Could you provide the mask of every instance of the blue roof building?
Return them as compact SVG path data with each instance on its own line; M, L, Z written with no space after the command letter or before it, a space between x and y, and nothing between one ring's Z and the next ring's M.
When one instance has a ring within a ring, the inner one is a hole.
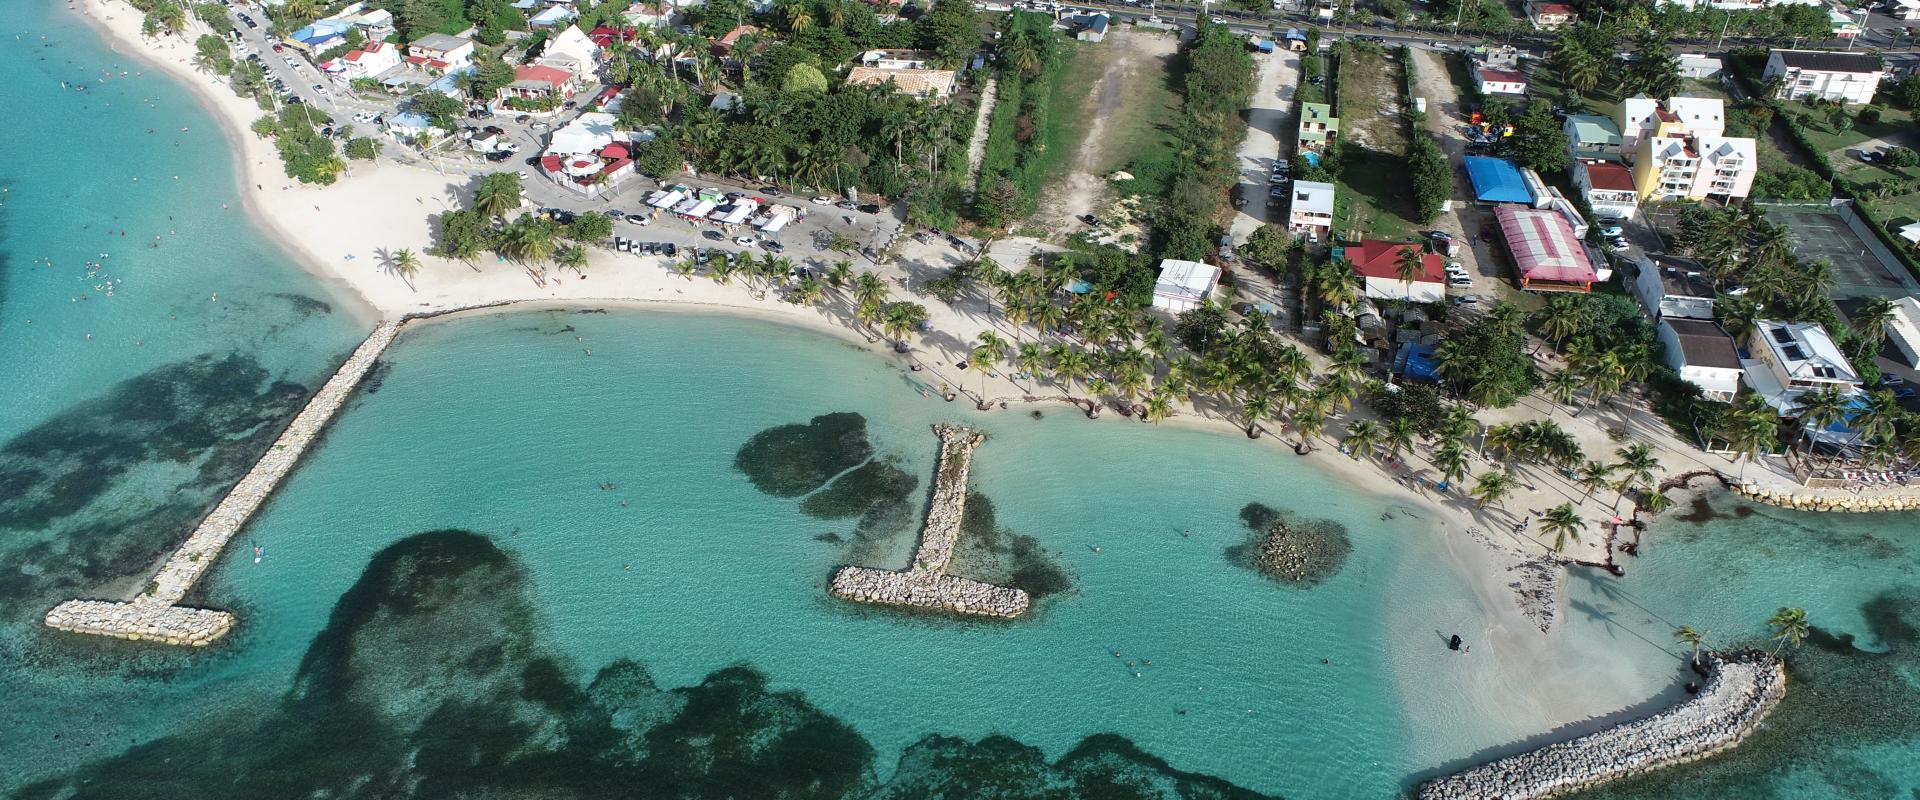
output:
M1512 203L1531 204L1533 197L1519 168L1508 160L1486 157L1468 156L1463 159L1478 201L1486 203Z

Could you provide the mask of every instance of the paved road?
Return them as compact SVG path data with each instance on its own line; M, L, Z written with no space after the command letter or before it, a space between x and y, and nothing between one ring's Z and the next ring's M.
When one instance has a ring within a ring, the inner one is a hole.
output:
M1275 160L1289 156L1296 128L1292 113L1300 66L1299 54L1288 51L1279 52L1255 56L1258 69L1255 90L1248 113L1249 130L1239 150L1238 161L1241 177L1236 196L1245 202L1232 221L1231 232L1235 242L1244 243L1253 230L1275 218L1284 219L1285 204L1268 206L1270 168Z

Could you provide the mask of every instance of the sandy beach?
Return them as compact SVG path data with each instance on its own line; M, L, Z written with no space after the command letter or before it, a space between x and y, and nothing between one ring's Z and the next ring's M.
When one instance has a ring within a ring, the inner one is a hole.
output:
M311 272L362 301L381 318L502 304L667 308L738 313L805 327L861 346L892 360L935 393L942 384L986 395L991 404L1057 403L1064 390L1044 382L1029 388L1000 375L987 379L955 369L980 331L993 329L1012 341L1017 333L975 301L947 304L922 296L934 329L903 356L878 336L854 329L849 300L833 292L816 308L757 294L740 282L724 287L703 276L682 279L665 269L665 260L595 250L584 274L550 271L543 277L487 254L472 264L423 255L432 243L431 216L464 202L468 179L387 162L352 162L352 173L332 187L304 187L284 175L274 148L247 129L262 114L251 101L234 96L224 82L192 68L192 41L201 31L157 41L140 36L140 15L124 4L102 0L73 0L71 7L95 22L115 52L150 62L189 87L221 121L241 167L237 188L243 206ZM1509 586L1520 548L1541 546L1520 537L1501 539L1528 507L1546 508L1578 494L1540 480L1546 495L1511 500L1516 511L1481 511L1461 495L1435 495L1402 482L1377 463L1349 458L1334 449L1338 425L1309 457L1315 466L1416 512L1428 530L1447 537L1455 568L1472 582L1486 612L1485 630L1467 632L1487 656L1477 678L1506 686L1514 705L1503 713L1522 725L1551 728L1605 714L1646 699L1607 672L1619 665L1572 663L1580 655L1567 651L1559 624L1544 634ZM1223 434L1223 447L1245 437L1240 421L1184 404L1166 424L1203 426ZM421 269L408 281L386 268L388 254L404 247L421 255ZM1292 438L1272 429L1256 446L1275 448L1276 457L1291 458ZM1570 558L1598 561L1606 550L1594 535ZM906 273L890 267L877 270L905 297ZM1407 467L1434 477L1432 467L1413 457ZM1582 508L1589 521L1601 513L1599 498ZM1431 735L1444 736L1446 720L1430 720ZM1110 413L1102 424L1141 423ZM1484 546L1479 539L1501 540L1502 547Z

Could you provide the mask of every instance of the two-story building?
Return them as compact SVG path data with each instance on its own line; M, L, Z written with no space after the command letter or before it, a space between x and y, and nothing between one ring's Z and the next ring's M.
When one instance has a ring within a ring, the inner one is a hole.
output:
M1670 317L1660 320L1655 326L1657 340L1663 344L1663 360L1681 379L1698 387L1705 399L1720 402L1732 402L1739 392L1745 370L1732 340L1714 320Z
M583 85L594 82L599 62L600 47L576 25L569 25L549 40L540 55L533 60L534 64L554 67L565 70L574 77L575 82Z
M508 102L514 99L536 103L551 103L556 109L559 102L572 97L579 88L578 79L570 72L562 68L538 64L527 64L515 68L513 82L499 89L497 93L497 102L503 107L519 111L529 110L528 106Z
M1330 236L1336 193L1335 186L1330 183L1307 181L1295 181L1291 190L1288 223L1288 230L1294 234L1308 237L1310 241L1324 240Z
M1636 263L1637 271L1632 291L1650 317L1656 320L1671 317L1713 320L1716 291L1712 280L1700 263L1691 259L1663 254L1643 255Z
M1785 416L1795 416L1798 397L1810 391L1831 388L1850 393L1859 391L1861 381L1849 361L1824 328L1817 323L1770 320L1755 320L1748 344L1750 358L1742 362L1745 382L1778 412Z
M1631 170L1619 161L1583 158L1573 161L1570 168L1575 186L1595 214L1602 219L1630 219L1637 213L1639 197Z
M1883 76L1882 64L1878 56L1862 52L1838 52L1774 49L1769 55L1766 67L1762 75L1763 80L1780 78L1779 97L1796 100L1810 97L1838 102L1863 104L1871 102Z
M339 58L322 64L321 69L335 76L337 80L351 80L376 77L398 66L401 62L398 46L372 40L359 49L349 51Z
M1296 143L1296 152L1321 152L1338 137L1339 119L1332 115L1330 105L1319 103L1302 103Z
M476 46L472 40L436 33L421 37L408 45L405 61L431 74L441 74L471 65Z
M1553 30L1573 23L1578 20L1578 11L1570 4L1553 0L1531 0L1526 7L1526 15L1537 30Z

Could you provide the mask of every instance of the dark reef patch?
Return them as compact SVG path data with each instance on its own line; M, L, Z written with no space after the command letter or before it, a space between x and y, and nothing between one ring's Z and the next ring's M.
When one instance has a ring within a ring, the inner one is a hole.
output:
M329 315L333 313L333 307L327 302L305 295L295 293L278 292L267 295L284 301L303 317L310 317L318 315Z
M223 490L245 473L307 399L308 391L300 384L270 380L267 371L249 356L205 356L162 366L119 383L99 397L74 405L0 446L0 528L39 534L12 538L3 556L12 567L0 576L0 604L48 603L58 594L95 590L103 583L142 570L181 539ZM137 468L150 463L198 464L195 474L157 506L144 500L102 507L95 502Z
M823 489L809 495L799 504L802 512L819 519L843 519L865 515L881 504L906 502L918 485L918 477L900 470L891 458L872 458L862 465L842 474Z
M539 643L523 568L479 533L450 530L416 534L383 549L339 601L300 665L291 691L252 710L224 712L167 738L135 746L63 776L23 787L14 798L345 798L891 798L1261 798L1216 778L1177 771L1118 736L1091 736L1053 765L1037 749L1000 736L973 742L931 735L906 749L891 782L877 782L876 752L857 731L790 691L772 691L765 676L745 665L720 669L693 686L663 689L640 662L623 658L607 665L585 686Z
M748 440L736 454L735 464L760 491L779 497L797 497L820 488L835 476L867 461L873 456L873 449L866 435L866 419L861 415L849 411L817 416L808 422L778 426L761 431Z
M994 503L981 492L969 492L961 534L955 552L956 572L985 582L1012 586L1028 592L1036 601L1048 595L1065 593L1072 588L1072 579L1056 560L1056 554L1047 551L1035 537L1016 533L999 525Z
M1789 691L1765 725L1736 749L1704 761L1600 787L1577 796L1599 800L1636 800L1709 797L1740 798L1744 800L1793 800L1806 787L1810 773L1841 797L1878 800L1899 795L1903 788L1860 759L1859 750L1904 751L1909 759L1903 770L1910 774L1920 755L1920 658L1920 588L1906 587L1871 598L1860 608L1876 645L1887 648L1885 652L1859 649L1850 635L1835 636L1816 627L1806 645L1788 652Z
M1227 547L1225 555L1231 563L1257 571L1279 582L1303 588L1310 588L1338 574L1352 550L1351 540L1344 526L1329 520L1301 517L1289 511L1277 509L1258 503L1248 503L1239 513L1250 532L1245 542Z

